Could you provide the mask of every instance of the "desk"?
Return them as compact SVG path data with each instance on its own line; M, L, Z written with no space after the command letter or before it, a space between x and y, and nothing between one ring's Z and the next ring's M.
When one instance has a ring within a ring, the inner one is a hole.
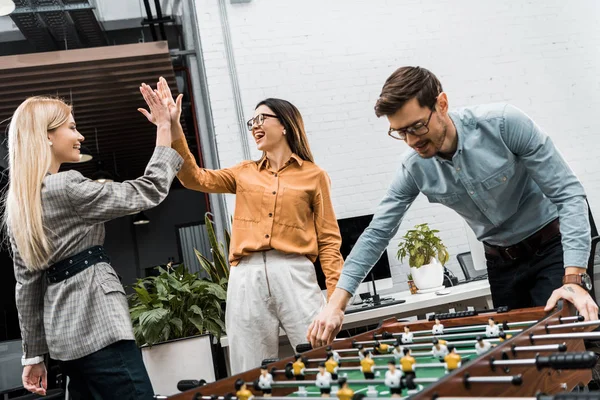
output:
M434 312L448 312L449 308L454 308L458 311L464 311L469 306L473 306L478 309L485 308L493 308L489 283L487 280L481 280L446 288L450 293L446 295L438 295L434 293L420 294L410 294L409 290L391 294L381 295L382 298L391 297L395 299L404 299L405 303L355 312L345 316L342 330L375 324L387 318L393 317L400 318L415 316L423 316L427 313ZM290 346L284 331L280 329L280 359L294 354L294 350ZM229 371L228 346L227 336L222 336L220 342L224 349L227 366Z

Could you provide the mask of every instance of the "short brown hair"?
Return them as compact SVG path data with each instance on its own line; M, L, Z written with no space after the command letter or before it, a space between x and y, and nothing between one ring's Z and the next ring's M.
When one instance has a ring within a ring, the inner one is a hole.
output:
M427 69L419 67L401 67L394 72L386 81L382 89L380 96L375 105L375 112L378 118L384 115L392 115L398 111L406 102L416 97L421 107L428 107L433 110L438 95L443 91L441 84L435 75Z

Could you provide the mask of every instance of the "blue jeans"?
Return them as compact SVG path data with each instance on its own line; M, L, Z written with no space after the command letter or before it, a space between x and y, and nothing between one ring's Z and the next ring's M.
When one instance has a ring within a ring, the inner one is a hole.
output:
M131 340L123 340L110 345L98 351L79 359L68 361L59 361L60 368L69 378L69 384L68 389L70 397L75 400L84 399L114 399L125 400L132 399L139 400L153 399L154 393L142 359L141 353L135 342Z
M557 235L542 245L530 256L511 261L506 261L501 258L486 254L488 276L494 307L507 306L511 309L544 306L554 290L562 286L562 279L564 275L563 250L561 242L561 236Z

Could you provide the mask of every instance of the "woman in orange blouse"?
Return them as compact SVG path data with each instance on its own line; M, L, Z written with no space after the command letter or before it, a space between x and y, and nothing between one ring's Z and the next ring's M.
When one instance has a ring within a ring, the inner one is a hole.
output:
M306 341L307 328L325 303L317 282L313 262L319 257L326 280L328 296L334 290L344 262L340 252L341 238L331 199L330 180L326 172L315 164L309 147L301 114L290 102L278 99L266 99L258 104L248 124L258 148L264 153L259 161L244 161L230 168L211 170L199 168L188 148L179 120L181 109L181 95L174 102L165 79L161 78L158 84L158 92L171 109L173 148L184 158L184 164L177 177L186 188L211 193L236 193L236 198L229 257L231 268L227 296L226 323L232 375L259 366L263 359L278 357L279 327L284 329L293 347ZM150 121L152 116L141 109Z

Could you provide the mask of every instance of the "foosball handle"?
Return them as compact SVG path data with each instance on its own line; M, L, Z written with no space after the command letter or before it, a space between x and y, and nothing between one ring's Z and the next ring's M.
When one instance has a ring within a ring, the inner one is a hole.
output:
M199 380L180 380L177 384L177 389L182 392L202 386L206 385L206 381L203 379Z
M554 354L550 356L536 356L536 365L538 369L548 367L555 369L563 369L567 370L572 369L585 369L594 367L598 358L594 352L574 352L572 353L568 353Z
M301 343L296 346L296 352L298 353L302 353L307 351L312 350L312 345L309 343Z

